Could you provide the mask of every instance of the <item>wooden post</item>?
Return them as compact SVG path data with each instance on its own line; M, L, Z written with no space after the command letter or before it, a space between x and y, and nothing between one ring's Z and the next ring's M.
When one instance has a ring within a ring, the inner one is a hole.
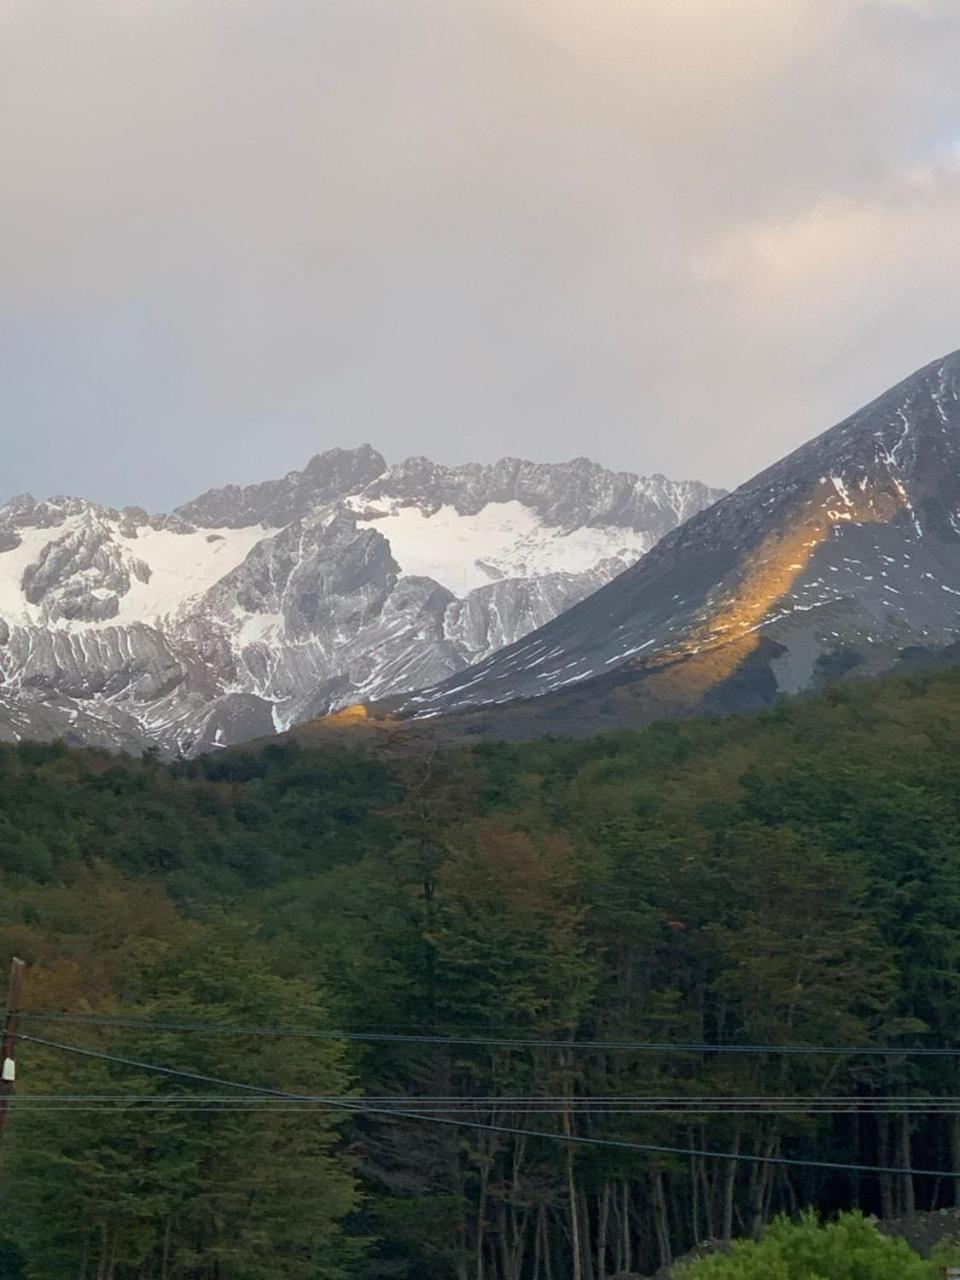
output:
M9 1100L15 1089L15 1063L18 1026L22 1000L22 983L25 966L24 962L17 958L13 958L11 965L6 1014L4 1019L2 1039L0 1039L0 1147L2 1147L4 1131L9 1108Z

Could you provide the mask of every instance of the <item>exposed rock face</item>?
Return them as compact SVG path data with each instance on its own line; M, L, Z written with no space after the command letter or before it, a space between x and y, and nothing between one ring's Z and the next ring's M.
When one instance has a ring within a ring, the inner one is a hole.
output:
M77 499L17 497L0 509L0 737L65 735L69 740L132 748L155 743L167 750L196 751L263 735L360 700L384 698L439 681L539 626L620 573L681 520L720 495L699 484L609 472L584 459L554 466L507 459L492 466L443 467L419 457L389 468L376 450L366 446L318 455L301 471L257 485L212 490L168 515L152 516L140 508L109 509Z
M84 512L79 522L58 538L46 543L36 560L25 569L20 583L26 603L40 606L43 619L51 624L59 620L90 622L105 621L117 615L121 598L130 590L132 574L143 583L149 582L151 570L145 562L128 554L114 541L112 523L95 516L92 512Z
M302 472L292 472L282 479L268 481L243 488L232 485L209 491L178 509L175 514L194 525L236 528L261 523L268 527L282 527L348 495L359 493L384 473L386 464L381 454L367 444L352 450L334 449L311 459Z
M612 723L638 723L669 711L705 709L736 689L748 705L809 687L823 677L851 670L880 671L896 665L902 653L951 645L960 637L960 352L931 364L667 535L647 556L584 601L482 662L399 703L401 715L428 716L499 708L478 731L520 736L545 731L593 731Z

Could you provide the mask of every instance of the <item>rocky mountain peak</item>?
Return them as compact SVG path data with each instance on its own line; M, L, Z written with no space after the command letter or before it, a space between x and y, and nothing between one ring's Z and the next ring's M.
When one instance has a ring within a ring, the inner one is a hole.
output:
M418 456L390 466L372 445L317 453L301 470L259 484L213 488L169 515L149 515L142 507L107 508L78 499L18 497L0 509L0 734L66 734L73 740L133 746L153 741L171 749L201 750L265 734L350 703L430 684L525 634L605 583L640 556L677 520L675 494L685 487L605 470L582 459L558 465L515 460L449 467ZM691 486L703 503L716 495L702 486Z
M302 471L292 471L282 478L242 487L231 485L209 490L196 499L176 509L175 514L196 526L239 528L260 524L269 528L280 528L317 508L339 500L364 488L387 468L383 456L368 444L352 449L335 448L312 457Z
M328 501L344 494L359 491L387 469L387 464L383 455L369 444L363 444L354 448L334 448L313 456L306 465L301 475L301 479L315 484L317 493Z

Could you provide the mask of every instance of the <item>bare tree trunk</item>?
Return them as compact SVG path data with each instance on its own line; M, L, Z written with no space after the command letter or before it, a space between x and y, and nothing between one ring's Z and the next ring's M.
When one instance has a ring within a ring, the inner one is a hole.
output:
M455 1272L456 1280L467 1280L468 1266L468 1240L467 1199L464 1193L464 1171L462 1158L458 1156L454 1161L456 1177L456 1189L458 1201L460 1205L456 1230L457 1248L455 1262Z
M652 1219L651 1208L649 1204L635 1205L631 1206L631 1218L633 1233L633 1244L634 1266L638 1272L644 1264L644 1247L650 1223Z
M892 1165L889 1119L885 1116L877 1116L879 1164L887 1166ZM886 1219L894 1217L894 1202L893 1175L887 1174L879 1175L881 1199L881 1217Z
M772 1215L772 1204L776 1181L774 1170L771 1166L767 1180L767 1188L762 1210L763 1224L769 1223ZM781 1139L778 1133L771 1152L772 1155L779 1158L782 1153L781 1148Z
M722 1239L727 1241L732 1240L735 1202L736 1177L738 1165L738 1160L732 1159L728 1163L725 1171L722 1206ZM734 1154L738 1154L740 1149L741 1134L738 1128L732 1147Z
M630 1274L633 1269L631 1228L630 1195L629 1184L625 1179L622 1185L622 1203L623 1207L622 1218L623 1264L623 1271Z
M485 1153L481 1149L481 1171L476 1220L476 1280L484 1280L484 1256L487 1189L489 1172Z
M551 1252L551 1243L549 1227L549 1215L545 1213L543 1221L544 1258L545 1266L546 1280L554 1280L552 1253Z
M862 1118L855 1114L852 1118L852 1133L854 1152L853 1162L857 1164L866 1163L862 1150ZM861 1209L861 1174L853 1172L850 1178L850 1196L851 1208L857 1210Z
M614 1271L616 1275L622 1274L625 1270L623 1250L623 1233L620 1206L617 1192L615 1188L612 1195L613 1236L614 1242Z
M707 1237L711 1239L715 1238L716 1234L714 1207L714 1189L710 1181L707 1170L707 1161L700 1157L698 1161L703 1198L705 1222ZM705 1134L701 1134L701 1145L705 1146Z
M513 1275L516 1280L522 1275L525 1256L527 1252L527 1231L532 1215L532 1211L529 1206L524 1209L514 1251Z
M526 1152L526 1139L521 1138L515 1142L513 1150L511 1193L509 1198L510 1240L510 1269L508 1280L519 1280L526 1240L526 1230L529 1218L529 1208L525 1208L521 1216L517 1213L517 1206L520 1200L520 1174Z
M583 1280L582 1253L581 1248L579 1210L575 1171L575 1152L573 1144L569 1140L566 1144L566 1171L571 1240L572 1270L572 1280ZM565 1109L562 1117L563 1131L568 1139L574 1135L570 1109ZM568 1078L564 1091L572 1102L573 1087L572 1080ZM565 1065L572 1065L572 1053L563 1055Z
M600 1196L598 1215L597 1256L597 1280L606 1280L607 1244L607 1239L610 1205L610 1183L605 1179Z
M751 1234L754 1239L758 1239L762 1231L765 1220L764 1209L768 1199L768 1189L771 1172L771 1165L764 1163L759 1166L754 1166L756 1174L753 1184L753 1214ZM773 1155L778 1138L777 1126L773 1123L762 1153L769 1159Z
M912 1169L910 1122L908 1115L904 1114L900 1117L900 1166L906 1170ZM903 1211L910 1216L915 1213L915 1196L914 1181L912 1173L907 1173L899 1180L902 1184L902 1201Z
M789 1209L791 1216L796 1216L800 1209L798 1197L792 1181L788 1174L784 1171L783 1176L784 1185L786 1187Z
M654 1222L661 1267L666 1269L672 1262L673 1258L670 1239L669 1221L668 1221L662 1171L657 1171L652 1177Z
M581 1246L582 1268L584 1280L595 1280L595 1272L593 1262L594 1257L591 1236L591 1220L586 1192L580 1192L578 1198L581 1215Z
M506 1205L502 1199L497 1199L496 1204L497 1238L497 1245L500 1257L500 1272L503 1280L511 1280L511 1261L508 1237Z
M572 1145L568 1144L566 1152L566 1165L568 1200L570 1224L572 1264L572 1280L583 1280L579 1214L574 1165L574 1151ZM570 1122L569 1113L565 1113L564 1120L565 1132L570 1133Z
M668 1171L665 1176L667 1218L670 1225L670 1235L671 1247L675 1255L682 1252L692 1244L690 1229L690 1208L686 1198L687 1183L683 1180L674 1179Z
M542 1256L542 1245L541 1241L542 1235L542 1226L544 1214L542 1205L538 1210L534 1228L534 1240L533 1259L532 1280L540 1280L540 1276Z

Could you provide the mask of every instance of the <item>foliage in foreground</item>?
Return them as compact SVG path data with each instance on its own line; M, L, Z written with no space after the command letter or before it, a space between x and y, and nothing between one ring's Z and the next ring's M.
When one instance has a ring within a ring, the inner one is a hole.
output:
M938 1280L941 1265L960 1260L960 1250L955 1246L940 1247L930 1261L923 1260L904 1241L883 1235L871 1221L856 1213L843 1214L834 1222L821 1224L814 1213L808 1212L795 1222L780 1216L767 1227L760 1241L733 1241L729 1255L718 1254L676 1269L677 1280Z

